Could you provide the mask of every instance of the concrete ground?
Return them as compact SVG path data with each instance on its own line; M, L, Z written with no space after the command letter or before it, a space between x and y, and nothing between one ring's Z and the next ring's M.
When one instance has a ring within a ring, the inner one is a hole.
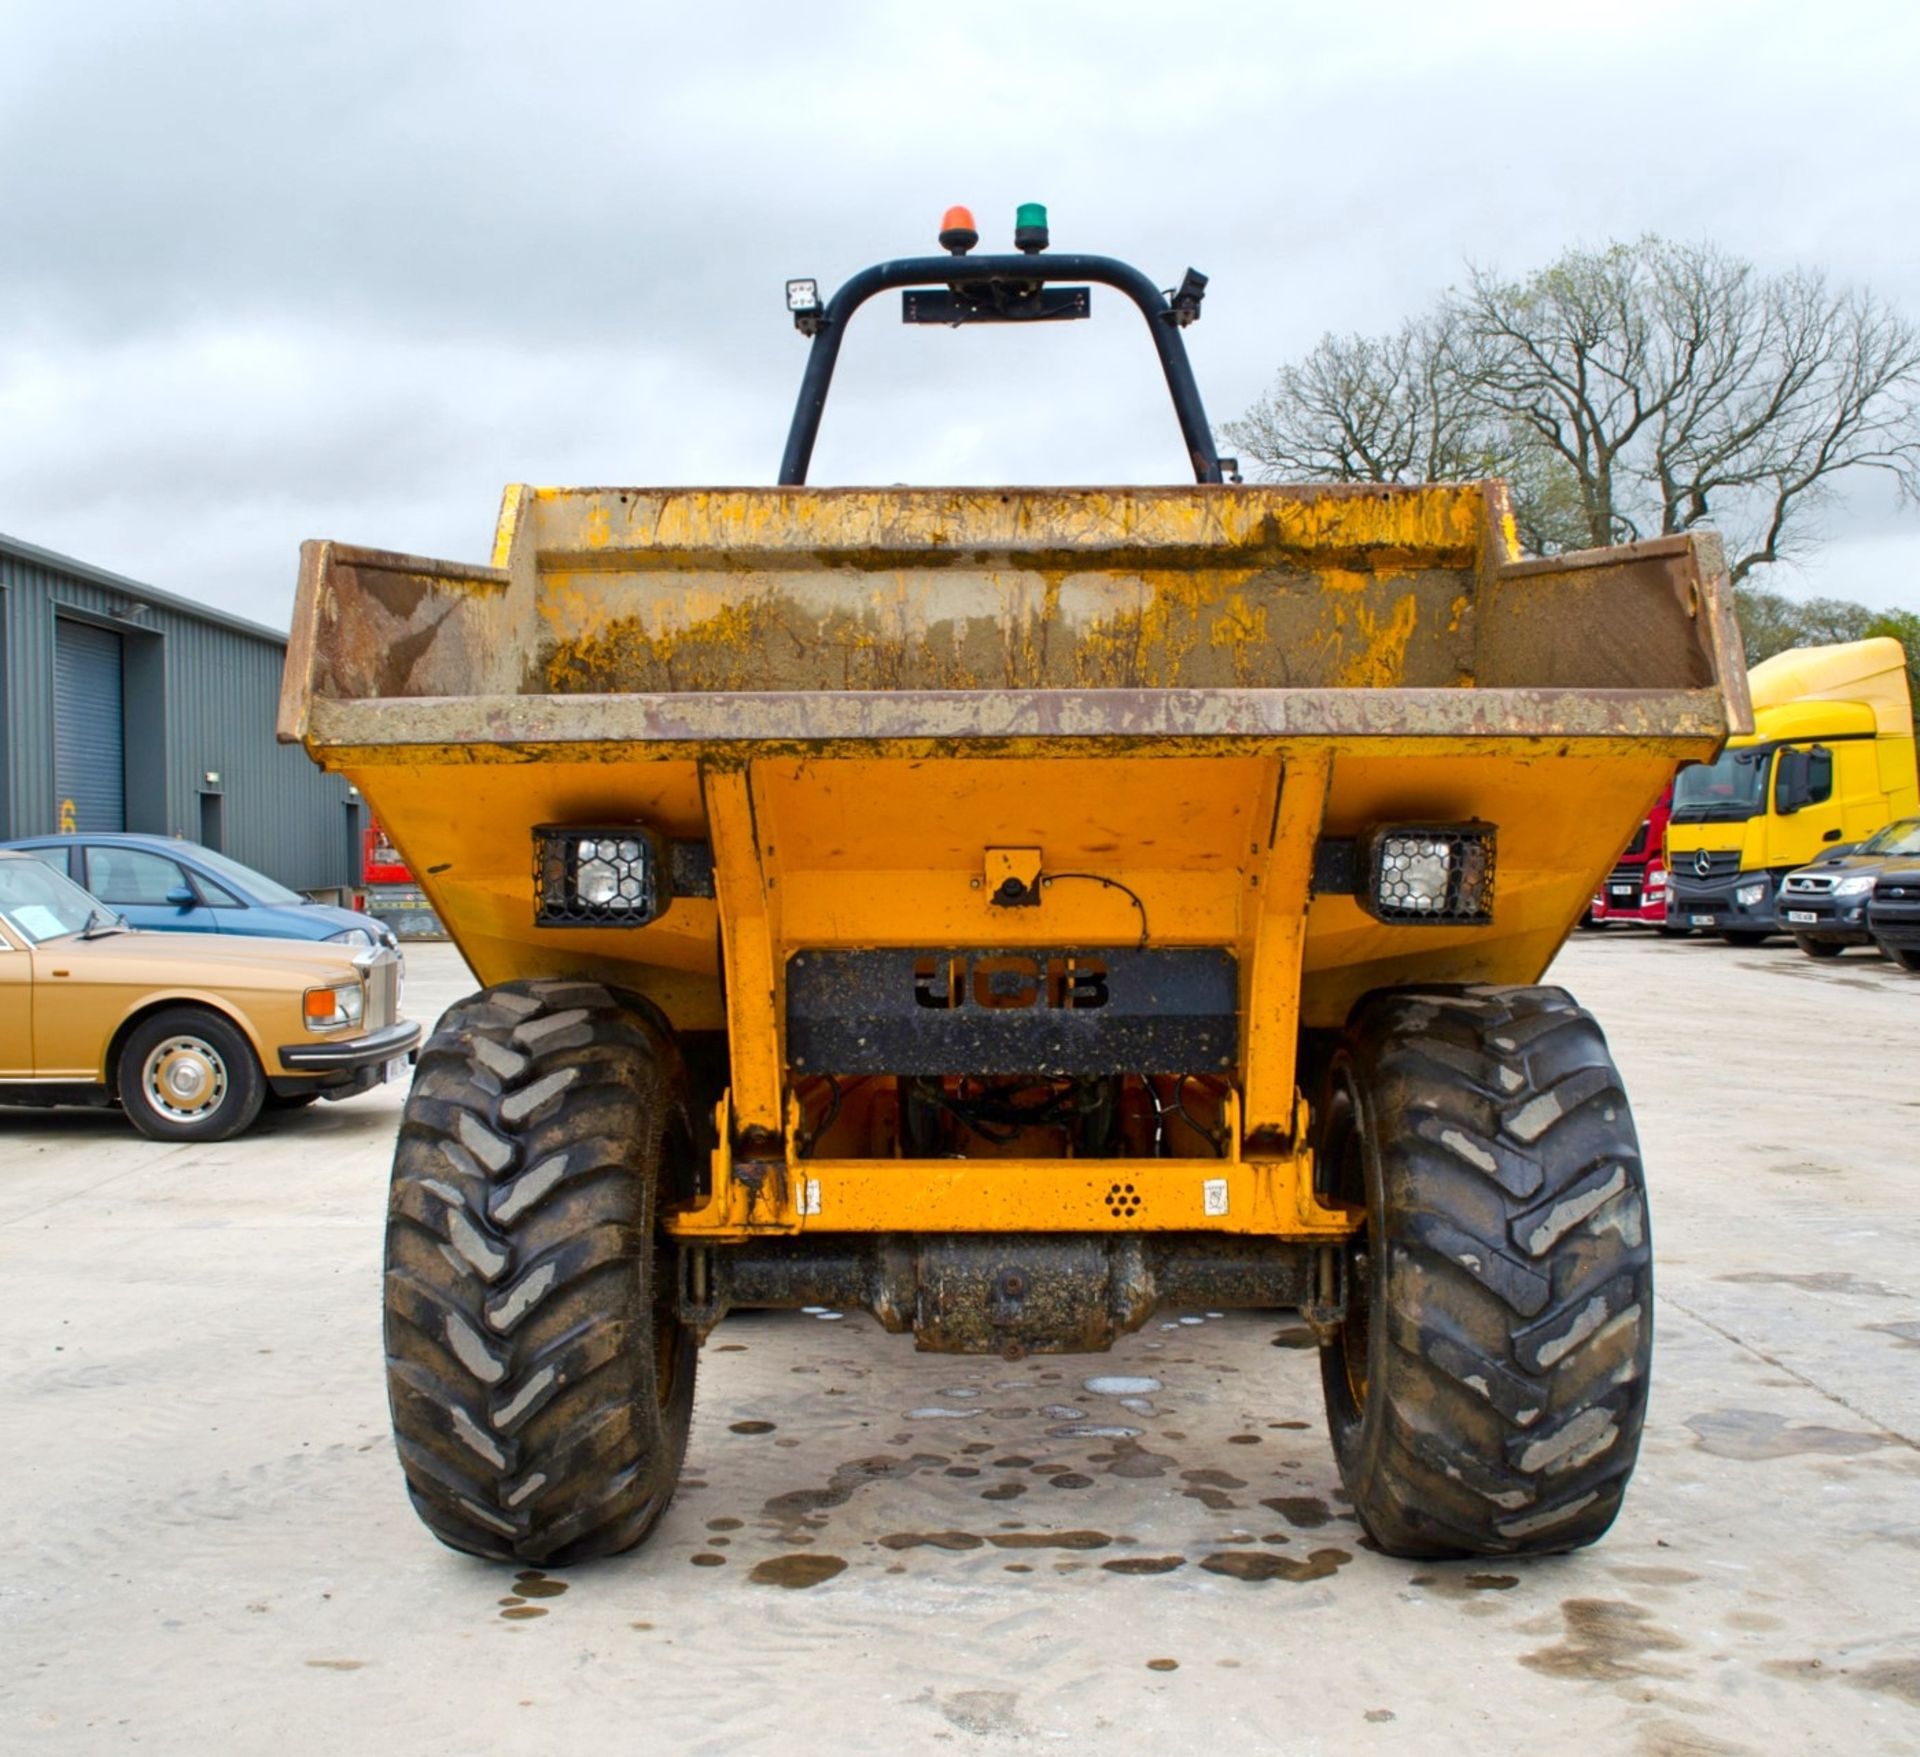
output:
M1819 966L1784 945L1751 952L1622 932L1575 939L1554 971L1606 1024L1635 1102L1652 1181L1660 1286L1654 1405L1636 1482L1613 1534L1584 1554L1518 1565L1409 1565L1366 1551L1340 1503L1312 1353L1272 1317L1169 1314L1107 1356L1006 1363L923 1356L861 1315L729 1319L706 1349L687 1479L653 1542L640 1553L564 1576L523 1576L443 1551L413 1519L388 1441L379 1336L379 1228L398 1090L268 1120L254 1135L211 1149L153 1145L107 1114L0 1112L0 1481L0 1751L826 1753L1053 1749L1103 1752L1917 1752L1920 1738L1920 981L1860 953ZM427 1020L468 985L450 950L415 950L408 1008Z

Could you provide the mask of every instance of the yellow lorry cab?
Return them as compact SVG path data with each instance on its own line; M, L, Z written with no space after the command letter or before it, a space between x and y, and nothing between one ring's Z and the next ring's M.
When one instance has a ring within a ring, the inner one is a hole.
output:
M1781 929L1777 909L1779 883L1789 871L1869 836L1890 822L1920 810L1912 711L1904 650L1895 639L1877 639L1799 649L1767 659L1748 673L1756 729L1731 738L1716 761L1685 768L1677 780L1667 838L1674 924L1716 932L1732 944L1756 944Z

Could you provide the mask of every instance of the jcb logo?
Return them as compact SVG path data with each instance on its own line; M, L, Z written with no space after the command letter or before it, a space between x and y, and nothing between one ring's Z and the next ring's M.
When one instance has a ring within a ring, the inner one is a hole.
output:
M1060 954L1043 958L1014 954L1002 954L970 958L960 955L915 960L913 993L918 1007L939 1010L957 1009L970 1004L988 1010L1022 1010L1041 1006L1059 1010L1093 1010L1109 1003L1107 965L1103 959Z

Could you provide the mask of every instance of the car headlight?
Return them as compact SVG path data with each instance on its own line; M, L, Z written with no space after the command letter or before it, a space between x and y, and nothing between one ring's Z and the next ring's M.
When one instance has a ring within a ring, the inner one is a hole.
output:
M327 937L327 943L339 943L364 946L370 946L377 943L374 935L367 928L355 926L335 933Z
M1834 887L1833 894L1837 896L1859 896L1871 893L1875 888L1877 875L1868 874L1845 877L1838 881Z
M1750 908L1756 906L1766 899L1768 888L1765 883L1756 883L1738 887L1734 893L1735 902L1740 906Z
M546 927L595 926L643 926L657 918L671 901L671 886L664 846L657 834L637 826L581 827L547 825L535 829L536 925Z
M1494 880L1495 830L1490 824L1387 826L1373 832L1366 842L1366 882L1357 899L1379 919L1394 924L1484 925L1491 922Z
M303 1007L304 1020L308 1029L317 1032L358 1025L364 1016L365 992L361 982L354 982L309 989L305 993Z

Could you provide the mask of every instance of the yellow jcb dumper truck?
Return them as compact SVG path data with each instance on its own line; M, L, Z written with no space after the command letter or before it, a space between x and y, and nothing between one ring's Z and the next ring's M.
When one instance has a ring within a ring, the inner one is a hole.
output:
M1920 810L1912 710L1904 650L1897 640L1883 638L1789 650L1754 666L1747 679L1755 729L1732 739L1714 763L1686 768L1677 779L1667 836L1671 890L1668 915L1675 926L1713 931L1733 945L1752 946L1793 925L1780 919L1779 886L1789 873Z
M1544 561L1521 560L1500 485L1251 487L1225 481L1182 343L1206 285L1192 270L1172 295L1112 258L1045 254L1044 221L1023 214L1018 254L975 255L972 222L950 214L941 254L868 268L823 302L810 281L787 288L811 353L777 488L509 489L486 567L317 542L305 545L280 730L361 788L485 987L449 1010L422 1051L394 1162L384 1291L392 1415L408 1486L424 1522L455 1549L557 1566L638 1544L667 1507L684 1454L700 1343L736 1308L861 1307L923 1349L1004 1356L1104 1350L1162 1307L1299 1311L1317 1331L1333 1447L1358 1517L1387 1552L1438 1557L1564 1550L1599 1537L1617 1512L1643 1426L1653 1320L1648 1215L1630 1110L1598 1025L1562 990L1533 986L1676 767L1750 725L1727 580L1712 539L1686 536ZM1196 480L1190 487L808 489L804 480L838 348L858 307L891 289L910 323L1070 320L1115 295L1139 310L1164 370Z

